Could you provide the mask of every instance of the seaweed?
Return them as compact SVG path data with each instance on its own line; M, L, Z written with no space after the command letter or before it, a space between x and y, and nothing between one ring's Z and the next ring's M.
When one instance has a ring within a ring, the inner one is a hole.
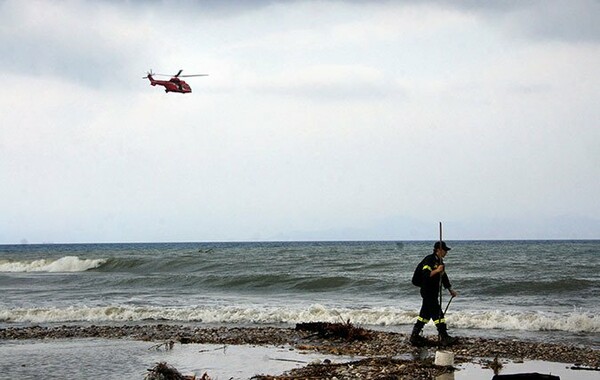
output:
M355 327L349 319L344 323L314 322L300 323L296 324L295 330L300 331L306 331L313 332L320 337L325 338L340 338L349 341L366 341L371 339L371 335L368 330L359 327Z
M211 380L211 379L206 372L201 377L197 379L195 375L183 375L175 368L169 365L165 362L159 362L152 368L147 370L149 373L145 376L144 380Z

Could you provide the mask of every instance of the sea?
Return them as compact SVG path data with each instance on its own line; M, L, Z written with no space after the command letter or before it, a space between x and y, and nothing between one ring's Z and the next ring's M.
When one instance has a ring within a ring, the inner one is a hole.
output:
M367 328L409 333L417 317L421 302L418 288L411 284L412 273L423 257L433 252L434 241L329 241L325 242L227 242L0 245L0 328L40 326L168 323L201 326L269 326L294 327L296 323L313 321L344 322ZM458 297L451 299L447 292L443 292L442 307L447 309L446 318L450 335L524 339L541 342L560 342L600 349L600 240L530 241L446 241L452 249L445 258L446 270ZM436 334L432 323L425 327L425 334ZM7 346L7 342L0 342L0 351Z

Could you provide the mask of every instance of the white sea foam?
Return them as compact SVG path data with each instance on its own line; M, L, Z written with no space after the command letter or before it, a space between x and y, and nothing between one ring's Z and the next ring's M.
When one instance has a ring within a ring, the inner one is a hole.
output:
M309 307L296 309L252 306L248 307L170 307L116 305L97 307L38 308L24 309L0 310L0 322L36 323L59 322L108 322L156 320L165 320L186 322L223 323L284 323L293 324L303 322L343 322L349 319L353 324L365 326L391 326L413 324L417 313L389 308L365 309L356 310L350 309L333 309L320 305L313 305ZM590 313L575 311L566 315L528 312L484 311L471 311L469 312L456 312L448 316L447 321L452 327L470 329L490 329L536 331L545 331L550 330L559 331L596 333L600 332L600 318Z
M494 310L496 311L482 311L460 312L453 313L448 319L449 323L458 328L475 328L530 331L557 331L580 332L600 332L600 317L594 314L581 311L575 311L568 313L528 312L506 311Z
M107 261L106 259L81 259L75 256L67 256L57 259L43 259L24 261L8 261L0 262L0 272L80 272L99 267Z

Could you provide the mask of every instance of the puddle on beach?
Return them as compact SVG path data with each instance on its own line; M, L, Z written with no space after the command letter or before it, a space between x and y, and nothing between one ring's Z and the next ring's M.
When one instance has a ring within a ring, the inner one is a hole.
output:
M499 373L503 375L523 373L537 373L549 375L559 376L561 380L598 380L599 376L597 371L580 370L572 370L570 364L541 361L525 361L521 363L509 362L502 362L503 366ZM494 370L487 368L482 368L482 365L473 363L466 363L455 366L460 369L453 373L438 377L436 380L481 380L492 379L494 375Z
M143 379L148 369L153 367L158 362L164 361L184 374L195 374L199 377L206 372L213 379L248 379L257 374L279 374L297 367L303 367L316 360L330 359L334 363L354 360L356 358L317 354L305 354L284 346L249 346L198 344L175 344L171 350L153 348L158 343L122 340L79 339L73 340L23 341L0 342L0 373L2 378L19 379L33 378L56 379L94 378L107 379Z

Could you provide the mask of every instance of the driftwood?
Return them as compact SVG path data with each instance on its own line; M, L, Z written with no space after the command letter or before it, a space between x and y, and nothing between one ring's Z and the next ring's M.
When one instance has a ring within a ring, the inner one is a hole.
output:
M560 380L560 377L556 376L536 373L523 373L521 374L495 375L491 380Z
M204 373L203 376L197 379L195 375L183 375L175 368L169 365L165 362L161 362L156 364L155 368L148 369L149 373L145 376L145 380L211 380L207 373Z
M596 371L600 371L600 368L598 367L589 367L577 365L575 365L570 367L569 368L569 369L574 370L579 370Z
M170 340L163 343L157 344L149 348L148 349L148 350L152 350L152 349L156 350L160 350L163 345L165 350L172 350L175 343L174 341Z
M296 324L295 330L300 331L304 331L315 332L319 337L326 338L341 338L350 341L364 341L372 339L370 333L366 330L360 327L356 327L348 320L344 323L314 322L300 323Z

